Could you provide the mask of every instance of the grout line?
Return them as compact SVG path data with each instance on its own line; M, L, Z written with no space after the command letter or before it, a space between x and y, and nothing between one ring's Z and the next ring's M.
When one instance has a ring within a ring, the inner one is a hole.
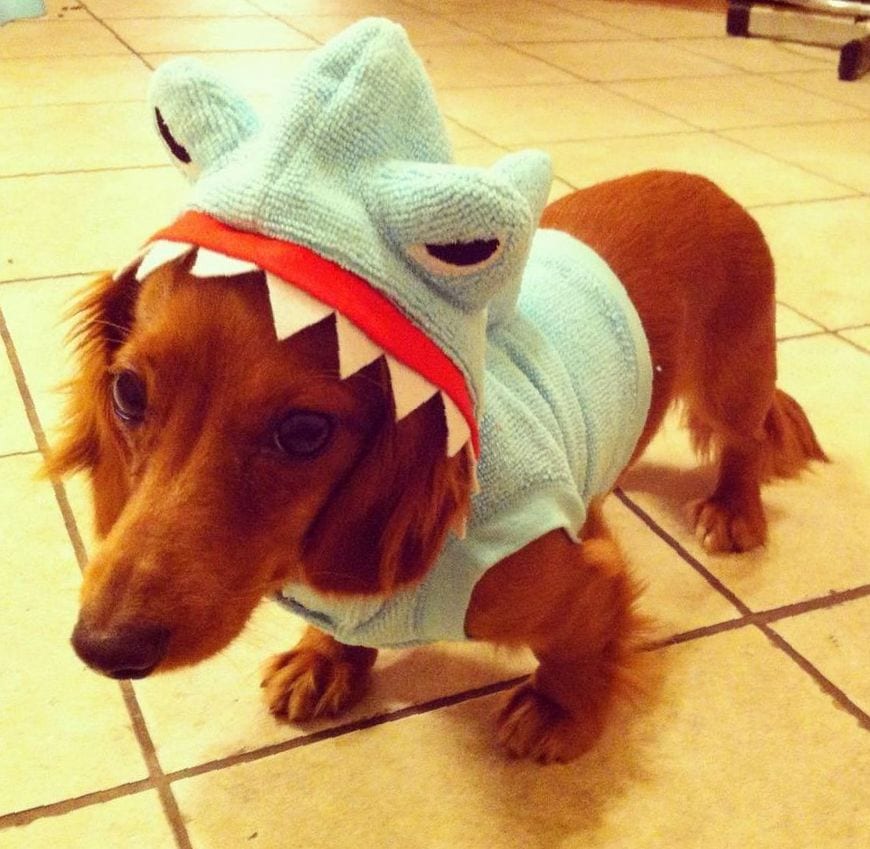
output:
M716 590L722 595L745 617L749 617L752 613L751 609L732 591L713 574L672 536L658 525L648 514L626 495L622 488L615 488L614 495L638 518L655 534L669 546Z
M819 330L802 332L776 338L776 344L792 341L829 335L836 335L831 331L821 329Z
M809 175L826 181L847 191L861 191L826 174L812 170L801 163L771 153L753 145L747 141L733 138L727 135L722 135L729 130L716 130L717 137L729 142L743 147L753 152L764 156L777 162L791 166ZM749 127L743 129L764 129L759 127Z
M379 714L326 729L276 744L168 773L167 778L172 782L194 777L218 770L256 761L327 740L346 736L357 731L365 730L438 710L468 701L493 695L507 690L528 679L528 674L472 689L440 697L395 711Z
M173 831L178 849L192 849L177 803L170 790L168 781L160 766L153 743L131 684L127 682L121 682L120 687L131 721L133 731L149 774L147 786L157 790L166 817ZM0 332L32 430L41 454L47 457L50 449L20 361L3 314L0 309ZM86 551L64 488L60 481L52 477L50 482L80 568L83 569L87 561Z
M152 738L147 728L146 722L132 685L130 681L121 681L120 686L126 706L132 720L133 730L148 770L151 785L158 793L164 814L173 832L178 849L193 849L180 809L171 789L169 780L161 767Z
M79 0L79 4L82 5L89 14L121 44L134 56L147 67L152 70L145 61L140 53L138 52L128 43L114 30L107 24L105 20L99 17L88 8L86 0Z
M0 180L9 179L51 176L72 175L124 171L153 170L167 167L167 163L148 164L109 166L90 168L81 168L46 171L25 172L8 174L0 174Z
M803 311L795 307L790 303L777 299L776 303L789 309L805 320L809 321L821 328L826 332L833 332L831 328L828 327L818 320L812 317Z
M838 706L856 719L860 726L870 731L870 717L814 665L781 636L774 631L770 624L775 621L870 595L870 586L866 585L830 596L793 604L763 612L754 612L668 533L658 526L650 516L627 497L621 489L615 489L615 493L621 502L646 524L648 528L675 550L678 554L743 614L742 618L688 632L685 639L680 639L681 635L676 635L671 641L663 640L661 646L687 641L695 636L704 636L738 628L745 624L758 628L774 646L790 657Z
M789 657L809 676L815 681L822 690L835 702L836 706L853 716L864 729L870 731L870 716L849 698L847 694L834 684L813 664L790 644L787 640L777 633L768 624L758 624L757 626L772 644L783 652Z
M38 448L36 449L9 452L7 453L0 453L0 460L18 457L28 457L42 454L41 453Z
M101 804L152 789L152 784L149 778L86 794L81 796L23 810L0 815L0 830L8 828L25 826L37 820L50 817L62 816L81 809Z
M833 334L837 339L849 345L863 353L870 353L870 351L859 343L842 335L839 331L835 331ZM850 328L842 328L846 330Z
M0 280L0 286L32 282L34 283L49 280L58 280L75 277L92 277L107 273L107 269L103 268L98 270L92 270L80 272L70 272L32 277L16 278L5 280Z
M746 209L753 210L772 208L779 208L791 206L806 206L810 204L840 202L846 200L852 200L859 199L865 196L858 190L850 190L849 194L840 195L832 197L814 198L800 200L780 201L769 202L747 206ZM777 160L778 162L792 166L794 163L789 163L782 160Z

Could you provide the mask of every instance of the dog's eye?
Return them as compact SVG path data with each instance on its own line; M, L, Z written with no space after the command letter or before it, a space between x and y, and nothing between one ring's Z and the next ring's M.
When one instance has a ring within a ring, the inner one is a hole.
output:
M147 398L145 385L143 381L134 371L124 370L114 376L112 383L112 400L115 413L124 423L135 424L141 422L144 418L147 405Z
M273 439L278 449L289 456L310 458L317 455L325 449L333 433L333 421L329 416L311 411L294 411L287 414L279 423L275 429Z

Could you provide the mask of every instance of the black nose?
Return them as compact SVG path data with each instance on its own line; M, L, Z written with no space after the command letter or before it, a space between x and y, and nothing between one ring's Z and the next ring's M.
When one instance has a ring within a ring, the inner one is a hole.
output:
M110 677L118 679L136 679L145 677L153 671L165 655L170 635L166 628L154 626L126 626L108 630L103 630L92 627L81 617L73 630L71 642L78 656L90 667Z

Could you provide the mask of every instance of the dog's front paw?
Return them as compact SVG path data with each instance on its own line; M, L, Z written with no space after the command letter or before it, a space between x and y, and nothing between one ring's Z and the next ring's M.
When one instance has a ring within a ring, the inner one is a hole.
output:
M704 548L709 552L741 552L750 550L763 545L766 537L766 524L763 513L759 510L748 510L738 509L711 499L695 502L689 506L689 515L694 524L695 536Z
M271 713L283 719L300 722L327 716L336 716L360 700L368 685L370 664L363 667L353 659L327 654L309 647L300 647L291 651L274 656L264 666L262 684L265 700Z
M500 714L497 722L499 742L511 756L519 758L530 758L542 763L567 762L586 752L600 735L602 726L600 718L595 716L581 717L566 710L535 688L534 683L528 682L515 689Z

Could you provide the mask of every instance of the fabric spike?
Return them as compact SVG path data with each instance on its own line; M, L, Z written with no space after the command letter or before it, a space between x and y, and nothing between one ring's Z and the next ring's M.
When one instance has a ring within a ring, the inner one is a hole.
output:
M150 244L148 251L138 268L136 274L136 281L142 281L154 271L166 264L185 256L194 250L194 246L187 243L164 240L156 240Z
M276 334L279 340L287 339L302 330L317 323L333 313L333 309L281 279L267 272L266 279Z
M344 379L354 374L383 355L384 351L364 333L340 313L336 311L336 331L338 342L339 368L340 377Z
M386 359L389 370L396 415L396 421L399 421L430 399L438 392L438 388L420 375L387 354Z
M223 276L230 277L255 272L260 270L256 264L229 256L203 248L199 248L193 265L190 271L192 275L200 277L212 277Z
M445 393L441 392L447 428L447 456L452 457L470 440L470 429L465 419L451 399Z

